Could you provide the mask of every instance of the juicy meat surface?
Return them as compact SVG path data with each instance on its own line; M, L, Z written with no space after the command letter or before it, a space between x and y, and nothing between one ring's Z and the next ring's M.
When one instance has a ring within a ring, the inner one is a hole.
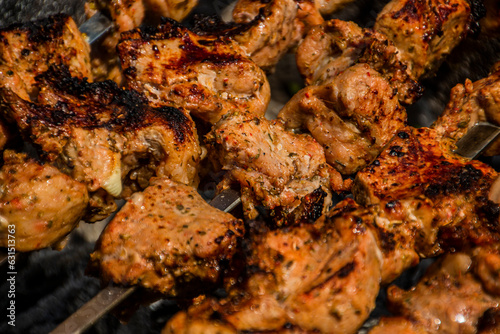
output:
M89 200L89 196L85 185L72 179L49 164L42 164L28 157L24 154L17 154L7 149L4 153L4 164L0 170L0 247L10 247L8 240L10 225L15 225L15 249L22 252L36 250L51 246L57 249L64 244L63 240L78 224L85 214Z
M258 1L260 0L239 0L236 4L233 13L233 19L236 24L240 26L237 33L232 36L252 60L261 67L266 70L272 70L280 58L299 43L303 37L312 26L323 22L321 15L310 1L284 0Z
M347 190L340 174L327 164L322 147L309 135L299 135L285 130L281 121L277 120L271 121L261 117L257 117L249 113L233 112L225 115L212 129L206 138L210 158L216 166L220 166L226 173L224 180L219 186L219 190L235 184L240 186L245 215L250 218L255 218L257 214L256 206L262 205L272 210L279 210L285 216L299 206L307 195L320 188L328 194L325 208L330 201L331 188L335 191Z
M17 90L25 90L23 98L27 95L36 94L36 76L44 72L52 65L66 65L75 77L92 79L90 64L89 46L83 38L72 18L66 15L60 14L41 20L9 26L0 30L0 66L2 74L0 76L0 86L13 86L5 82L14 78L19 82L15 85Z
M374 307L375 299L378 293L381 276L379 255L374 238L349 211L340 210L331 216L321 218L314 223L298 224L276 230L265 230L250 234L250 254L247 260L250 269L249 276L242 287L229 292L229 297L218 302L210 299L174 316L167 324L163 333L193 332L197 328L205 333L218 327L225 329L229 333L258 332L287 333L330 333L333 327L340 333L355 333Z
M469 32L472 21L471 9L468 0L391 0L382 10L377 17L374 29L386 35L400 51L401 57L407 61L413 79L417 80L433 75L445 58Z
M285 122L286 129L306 129L324 148L327 162L343 174L353 174L372 161L400 128L404 127L406 122L406 111L400 104L390 84L381 75L366 64L357 64L348 68L327 83L320 86L308 86L296 94L283 108L277 116Z
M239 239L243 236L244 230L243 222L224 212L212 207L202 199L195 188L177 183L166 178L155 178L143 192L135 193L107 226L103 232L91 256L92 266L97 268L104 283L112 282L123 285L138 285L171 296L194 295L201 285L207 287L219 281L222 270L222 260L229 261L237 249Z
M473 259L465 253L456 253L446 255L432 265L416 287L406 291L392 285L388 290L389 308L399 317L391 318L383 318L380 324L370 331L370 334L390 333L478 333L478 320L489 310L500 306L500 295L491 295L484 290L480 280L473 273L472 268L474 264Z
M357 174L352 189L356 201L365 205L383 203L391 209L416 210L413 214L416 221L421 220L423 239L417 242L418 251L426 257L450 248L461 249L470 245L498 242L500 227L498 223L499 216L498 205L488 199L490 190L499 174L490 166L476 160L469 160L453 153L451 142L440 137L436 131L426 128L415 129L408 127L399 132L375 161ZM407 207L412 202L419 201L420 205Z
M458 84L451 90L449 102L443 112L432 126L441 136L449 138L455 142L465 135L470 128L474 126L477 122L483 122L487 121L500 126L500 64L497 64L492 71L487 77L474 82L466 80L464 84ZM488 156L493 156L500 153L500 141L496 140L481 154Z
M186 108L195 116L214 124L223 114L230 110L249 110L257 115L263 115L270 99L270 87L264 72L254 63L243 54L238 45L227 39L214 36L200 36L170 20L166 20L155 29L135 30L123 34L118 47L122 66L128 87L145 94L154 105L169 105Z
M35 144L46 159L57 163L60 168L75 179L87 185L89 192L98 193L103 197L104 204L102 215L106 216L116 209L113 197L125 197L134 191L145 187L151 176L167 176L180 183L196 185L198 181L197 171L201 153L194 122L185 111L170 107L150 107L143 96L136 93L118 88L113 81L91 83L71 77L66 70L54 68L39 79L43 88L39 98L44 103L38 104L27 102L8 90L4 90L4 100L8 107L5 111L7 118L15 122L26 140Z
M346 69L358 63L365 63L381 74L394 88L399 100L406 104L413 103L421 94L422 88L410 77L411 73L407 70L409 65L401 58L399 51L386 36L371 29L362 29L356 23L333 19L312 28L297 49L296 60L299 71L304 78L306 85L322 85L332 80Z

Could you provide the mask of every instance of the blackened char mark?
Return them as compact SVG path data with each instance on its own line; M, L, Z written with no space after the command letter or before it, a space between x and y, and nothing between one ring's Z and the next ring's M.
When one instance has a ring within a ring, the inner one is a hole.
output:
M65 14L57 14L47 18L34 21L13 24L7 27L0 29L0 35L8 34L15 32L26 33L30 42L37 44L46 42L60 38L62 34L64 26L69 18L69 16Z

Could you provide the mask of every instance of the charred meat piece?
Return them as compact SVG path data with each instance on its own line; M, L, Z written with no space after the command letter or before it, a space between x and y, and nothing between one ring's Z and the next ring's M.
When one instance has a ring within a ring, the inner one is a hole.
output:
M40 20L21 24L16 24L0 30L0 66L2 74L0 76L0 87L12 86L12 80L16 80L16 90L26 91L24 93L16 92L26 100L27 95L36 95L36 76L46 71L52 65L66 65L75 77L92 79L90 64L89 46L82 37L73 19L69 16L61 14Z
M410 76L406 62L401 58L398 50L386 36L371 29L363 29L353 22L349 22L333 19L312 28L298 47L296 59L299 71L304 78L306 85L322 85L329 82L346 69L358 63L365 63L381 74L392 86L399 100L406 104L413 103L421 94L422 89Z
M414 219L422 221L420 239L416 246L420 254L430 256L451 249L461 249L470 245L478 245L498 242L500 227L498 223L499 215L499 206L488 199L490 190L499 175L492 167L476 160L470 161L452 152L452 142L441 138L435 130L424 128L416 129L408 127L400 130L375 161L357 174L352 189L355 199L364 205L384 203L390 208L405 208L408 202L420 201L428 205L419 208L419 213L413 213Z
M341 209L329 218L324 216L312 224L298 224L276 230L270 230L257 226L257 232L253 231L250 235L249 276L242 287L230 291L228 297L218 302L210 299L174 316L167 324L163 333L191 332L196 328L202 328L201 332L206 333L216 328L224 329L228 333L261 332L330 333L333 327L340 333L355 333L373 308L378 291L381 278L381 264L375 240L359 220L348 212L353 208L347 204L345 211Z
M244 56L238 45L227 39L214 36L200 36L170 20L165 21L155 29L137 29L123 34L118 49L128 87L145 94L153 105L169 105L186 108L195 116L213 124L228 110L249 110L256 115L263 115L270 98L269 84L263 71L254 63Z
M322 23L323 19L313 2L309 0L302 1L292 0L274 0L270 1L248 0L238 0L233 12L233 19L237 29L232 32L232 36L252 60L265 70L272 70L281 57L297 45L312 26Z
M135 92L119 89L113 81L93 83L71 77L66 70L54 68L39 78L43 90L40 95L43 104L34 104L21 99L11 91L4 90L4 99L7 107L5 116L16 123L26 140L38 146L44 158L57 164L65 172L76 180L87 185L89 192L103 198L103 206L112 205L96 216L102 219L116 209L112 197L127 197L133 192L146 186L151 176L167 176L178 182L197 185L197 168L201 152L194 123L186 111L170 107L150 107L143 96ZM101 205L97 202L96 209Z
M85 214L89 200L87 189L85 185L60 172L57 168L48 164L42 164L28 157L24 154L17 154L7 149L4 153L4 164L0 170L0 247L9 247L8 237L13 233L8 233L11 225L15 226L15 245L16 251L31 251L51 246L55 248L61 248L65 245L64 239L78 224Z
M455 142L465 135L470 128L474 126L477 122L487 121L500 126L500 62L492 70L489 76L474 82L466 80L464 84L459 84L454 87L450 94L450 99L444 111L432 125L441 136L449 138ZM491 156L497 155L500 151L500 141L495 141L486 150L482 152L482 155Z
M480 280L474 274L472 269L476 262L468 255L464 253L456 253L446 255L433 264L417 286L407 292L393 285L388 290L389 308L398 316L393 318L383 318L377 326L371 330L369 334L385 333L478 333L478 323L484 314L500 305L500 295L492 295L485 291Z
M256 207L261 205L272 210L277 210L282 213L276 217L278 222L288 214L301 205L305 196L320 188L329 195L325 199L324 209L328 207L331 200L331 188L335 191L348 190L340 174L326 163L323 149L311 136L294 134L285 130L282 122L278 120L270 121L262 117L257 117L248 112L237 112L227 113L212 129L206 138L210 159L217 165L227 172L223 181L219 186L220 190L235 184L241 187L242 200L246 217L251 219L256 217L258 213Z
M410 65L409 69L412 74L412 78L416 80L433 75L445 58L469 32L472 22L471 8L468 0L391 0L382 10L377 17L374 28L375 30L384 34L390 39L399 50L403 59Z
M340 73L328 83L318 86L308 86L296 94L284 107L277 116L285 122L286 129L306 129L324 147L327 162L343 174L352 174L363 168L375 158L400 128L404 127L406 122L406 111L400 104L389 82L367 64L356 64Z
M101 236L91 257L91 265L97 269L104 283L112 282L123 285L137 285L170 296L192 296L199 292L200 286L212 286L220 280L223 266L221 262L230 260L237 249L239 239L243 236L244 230L243 222L226 213L212 207L202 199L195 188L177 183L166 178L155 178L143 192L135 193L107 226Z

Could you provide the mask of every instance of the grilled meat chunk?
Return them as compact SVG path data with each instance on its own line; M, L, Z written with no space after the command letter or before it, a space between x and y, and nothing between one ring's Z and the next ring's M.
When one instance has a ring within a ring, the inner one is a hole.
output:
M440 136L449 138L455 142L465 135L470 128L474 126L477 122L487 121L500 126L500 62L492 70L489 76L474 82L466 80L464 84L459 84L454 87L450 94L450 99L444 111L432 125L436 130ZM500 141L494 141L482 154L488 156L493 156L500 153Z
M400 105L392 87L381 75L366 64L356 64L340 73L328 83L318 86L308 86L296 94L284 107L277 116L285 122L286 129L307 129L311 134L324 148L327 162L343 174L353 174L365 166L375 158L399 129L405 126L406 120L406 113L404 108Z
M128 87L145 94L153 105L169 105L186 108L195 116L214 124L223 114L230 110L249 110L256 115L263 115L270 98L269 84L263 71L254 63L244 56L238 45L227 39L214 36L200 36L170 20L166 20L155 29L135 30L123 34L118 49Z
M18 95L25 99L30 95L36 95L36 76L44 72L52 65L66 65L75 77L92 79L90 64L89 46L82 37L73 19L69 16L61 14L40 20L21 24L16 24L0 30L0 87L11 87L15 85Z
M229 292L229 296L221 301L208 300L174 316L167 324L163 333L194 332L196 328L205 333L212 328L223 328L229 333L258 332L288 333L287 328L290 332L307 333L330 333L333 327L340 333L355 333L373 308L378 291L381 277L379 253L374 239L367 229L348 211L352 209L349 205L345 211L341 210L330 217L323 217L313 223L298 224L276 230L265 230L250 234L249 277L242 287Z
M205 288L219 281L222 269L221 261L230 260L238 247L238 239L242 237L244 232L243 222L226 213L212 207L202 199L195 188L177 183L166 178L155 178L143 192L135 193L107 226L101 236L91 257L92 265L97 268L104 283L112 282L124 285L138 285L170 296L195 295L200 289L200 282L204 284Z
M326 163L323 149L310 135L298 135L285 130L282 122L278 120L270 121L262 117L257 117L248 112L237 111L226 114L212 129L206 138L210 158L216 166L221 166L227 173L219 186L220 190L235 184L240 186L245 215L251 219L257 216L256 206L262 205L281 214L276 217L278 222L299 206L307 195L320 188L329 195L325 199L325 208L329 207L331 190L338 191L347 190L347 186L338 172Z
M401 59L398 49L382 34L370 29L363 29L353 22L349 22L333 19L312 28L298 47L296 59L299 71L304 78L306 85L322 85L329 82L346 69L358 63L366 63L379 73L391 84L400 101L408 105L420 97L422 89L410 76L408 65Z
M4 153L4 164L0 170L0 247L10 247L9 238L13 225L15 230L15 245L16 251L31 251L51 246L55 248L61 248L64 244L64 239L78 224L86 211L89 200L87 189L85 185L72 179L49 164L42 164L32 159L28 158L26 154L17 154L7 149Z
M134 92L120 89L111 81L92 83L69 76L68 72L62 69L53 69L39 78L43 89L40 95L41 104L34 104L21 99L10 90L4 90L4 99L9 108L5 110L7 117L16 123L26 140L36 144L45 158L58 164L61 169L76 180L86 184L90 193L98 195L91 202L101 197L104 202L92 206L103 212L95 213L91 212L92 220L104 218L116 209L113 197L126 197L133 192L146 186L151 176L167 176L178 182L191 185L197 185L197 168L201 152L194 123L186 111L170 107L160 107L154 108L148 105L144 97Z
M238 42L249 57L262 68L266 70L272 70L281 57L291 49L297 46L303 37L312 26L322 23L323 20L315 5L309 0L302 1L292 0L273 0L269 1L251 0L239 0L236 4L233 13L233 19L238 28L233 33L234 40Z
M486 16L480 20L481 33L485 34L492 37L496 37L500 36L500 20L497 18L500 17L500 4L495 0L484 0L484 4L486 8Z
M483 288L480 280L474 276L472 269L475 263L471 257L464 253L457 253L446 255L432 265L417 286L407 292L395 286L388 288L389 308L399 317L391 318L383 318L380 324L370 331L370 334L385 333L477 333L479 319L489 310L500 306L500 295L490 295Z
M384 34L390 39L399 50L402 58L408 63L412 78L416 80L433 75L445 58L469 32L472 21L471 9L468 0L391 0L382 10L377 17L374 28L375 30Z
M420 214L412 213L416 220L422 220L421 240L417 241L418 252L425 256L431 256L449 249L461 249L470 245L478 245L498 242L500 227L498 223L499 215L499 206L488 199L490 189L499 174L488 165L475 160L470 161L451 152L452 142L441 138L435 130L424 128L416 129L408 127L400 130L375 161L357 174L352 189L355 199L364 205L384 203L393 208L406 207L408 202L420 201L428 207L420 207ZM422 219L423 215L428 218Z

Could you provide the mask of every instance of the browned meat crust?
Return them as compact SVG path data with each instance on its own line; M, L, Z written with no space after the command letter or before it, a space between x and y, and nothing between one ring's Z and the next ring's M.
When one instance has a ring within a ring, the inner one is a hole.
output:
M391 318L383 318L380 324L370 331L370 334L385 333L478 333L478 323L485 313L492 311L500 306L500 295L491 295L484 290L481 280L475 276L472 269L476 263L471 257L463 253L448 254L432 265L417 286L407 291L392 285L388 290L389 308L399 317Z
M406 104L410 104L421 96L422 89L410 75L407 63L401 58L398 50L386 36L371 29L363 29L354 23L333 19L311 29L297 49L297 66L307 85L323 85L332 80L343 71L357 63L366 63L381 74L394 88L399 100Z
M497 64L492 71L487 77L474 82L466 80L464 84L459 84L454 87L450 94L450 99L445 109L438 119L433 123L432 127L436 129L441 136L449 138L455 142L465 135L470 128L474 126L477 122L487 121L500 126L500 64ZM497 155L500 151L500 141L495 141L486 150L482 152L483 155L490 156Z
M21 99L10 90L4 90L4 101L8 107L4 112L6 117L15 122L21 131L25 139L37 145L45 158L58 164L60 168L77 180L86 184L91 193L99 192L103 198L104 206L112 205L99 213L91 213L92 219L103 218L116 209L112 197L127 196L135 190L144 188L151 176L168 176L177 181L186 184L197 184L197 168L201 152L194 123L186 112L172 107L150 107L143 96L134 92L119 89L113 81L89 83L70 76L67 70L53 69L38 78L43 88L39 98L44 104L31 103ZM98 202L95 210L100 210Z
M389 82L367 64L356 64L341 72L329 82L319 86L308 86L296 94L283 108L278 114L278 118L282 119L287 129L306 129L324 148L327 162L343 174L353 174L371 162L381 151L398 130L406 124L406 111L400 104Z
M252 111L255 115L263 115L270 98L269 84L263 71L254 63L244 56L238 45L227 39L214 36L201 36L194 33L170 20L166 20L155 29L134 30L123 34L118 49L128 87L145 94L154 105L169 105L186 108L195 116L214 124L225 112L235 109Z
M24 97L19 91L18 95L26 99L26 95L36 93L36 76L44 72L52 65L66 65L69 69L71 74L75 77L92 79L90 64L90 48L83 38L72 18L66 15L60 14L42 20L14 25L0 30L0 64L2 71L0 86L9 85L4 81L16 77L25 87L16 84L16 90L26 90Z
M426 128L406 128L401 130L374 162L357 174L352 189L356 200L364 204L388 203L384 205L395 210L408 210L408 203L419 202L413 215L422 222L420 240L416 240L419 253L429 256L451 249L461 249L470 245L498 243L500 229L498 205L488 200L490 188L499 174L490 166L476 160L470 161L451 152L452 142L440 138L436 131Z
M241 187L242 198L245 216L252 219L257 216L256 206L260 205L280 213L275 217L277 222L287 221L286 216L292 212L301 204L305 196L320 188L329 195L325 198L324 210L331 204L331 188L335 191L342 191L348 189L341 176L326 163L323 149L311 136L294 134L285 130L282 122L278 120L270 121L262 117L256 117L250 113L232 112L227 114L215 125L206 137L210 160L227 172L225 179L219 186L220 190L235 184Z
M75 181L51 165L39 163L23 154L17 154L7 149L4 153L4 164L0 170L0 247L7 247L11 245L8 241L8 237L12 235L9 225L15 225L15 249L22 252L36 250L50 246L57 248L64 244L63 240L78 224L85 214L89 200L87 189L84 184Z
M473 19L469 2L465 0L391 0L382 10L377 17L374 29L386 35L400 51L401 57L407 61L413 79L417 80L433 75L445 58L460 42L469 32Z
M174 182L166 178L155 178L143 192L135 193L107 226L97 243L95 252L91 255L92 265L97 268L104 283L112 282L124 285L138 285L171 296L194 296L202 290L211 287L218 282L223 271L222 261L229 261L238 248L238 240L243 236L244 230L243 222L226 213L212 207L204 201L194 188Z

